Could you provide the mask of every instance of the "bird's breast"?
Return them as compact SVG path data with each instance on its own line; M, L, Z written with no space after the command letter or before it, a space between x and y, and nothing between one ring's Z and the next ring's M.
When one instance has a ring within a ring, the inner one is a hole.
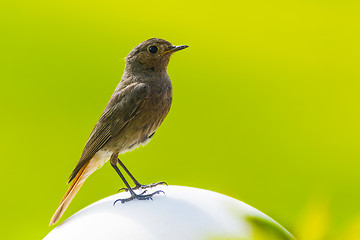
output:
M141 145L144 145L149 142L152 136L156 130L161 124L169 112L172 100L172 89L170 81L168 83L162 84L155 83L155 84L148 83L149 88L149 92L147 97L136 114L129 122L125 128L119 134L114 140L115 142L114 144L118 150L119 153L123 153L131 150Z

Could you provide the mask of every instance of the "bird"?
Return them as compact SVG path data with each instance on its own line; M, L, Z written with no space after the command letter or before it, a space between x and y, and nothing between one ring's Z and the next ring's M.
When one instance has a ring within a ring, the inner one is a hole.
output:
M126 186L126 190L130 193L131 197L115 200L114 205L118 201L124 203L135 199L142 200L152 199L152 196L164 192L160 190L147 195L145 191L137 195L133 190L150 188L162 184L167 184L164 182L160 182L147 185L143 185L139 183L120 160L119 155L132 150L140 146L148 143L169 112L172 101L172 86L171 81L167 72L167 67L172 54L189 46L185 45L175 46L163 39L157 38L151 38L141 43L131 50L125 59L126 63L124 73L121 79L98 121L92 131L84 148L81 156L77 164L71 174L68 181L71 184L61 201L50 222L50 225L55 224L60 218L84 182L93 172L101 167L105 162L109 161ZM135 186L132 189L117 165L118 163L134 182Z

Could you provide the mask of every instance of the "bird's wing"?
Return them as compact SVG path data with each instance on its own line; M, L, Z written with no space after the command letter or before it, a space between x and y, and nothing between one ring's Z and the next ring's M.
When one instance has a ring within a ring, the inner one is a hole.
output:
M99 120L92 131L83 151L81 158L73 171L69 179L69 183L73 180L79 170L86 163L114 136L118 134L131 120L141 109L141 107L147 98L149 91L149 87L143 83L133 83L118 91L115 91L110 100Z

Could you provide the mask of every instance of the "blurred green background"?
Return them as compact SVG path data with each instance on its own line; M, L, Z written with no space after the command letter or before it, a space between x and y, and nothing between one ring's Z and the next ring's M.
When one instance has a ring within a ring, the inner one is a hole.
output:
M0 69L1 133L0 138L1 160L1 225L3 239L42 239L51 229L48 224L67 188L66 182L82 151L88 137L120 79L125 65L124 58L135 45L151 37L163 38L177 45L188 44L189 48L174 55L168 68L174 90L172 109L153 139L147 146L121 156L124 163L142 183L166 181L170 184L190 186L213 190L241 200L261 210L296 234L299 222L312 198L319 195L329 203L329 233L342 232L360 213L359 141L360 39L360 1L288 1L284 0L226 1L44 1L5 1L0 2L1 50ZM107 164L88 179L60 221L93 202L115 193L123 184L110 165Z

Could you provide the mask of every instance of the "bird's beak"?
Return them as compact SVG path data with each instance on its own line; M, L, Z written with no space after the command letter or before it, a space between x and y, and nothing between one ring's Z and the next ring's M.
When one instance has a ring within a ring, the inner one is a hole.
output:
M173 53L180 50L184 49L188 47L187 45L181 45L179 46L171 46L169 50L164 51L162 55L168 53Z
M186 48L189 46L185 45L181 45L179 46L172 46L172 47L169 51L171 52L175 52Z

